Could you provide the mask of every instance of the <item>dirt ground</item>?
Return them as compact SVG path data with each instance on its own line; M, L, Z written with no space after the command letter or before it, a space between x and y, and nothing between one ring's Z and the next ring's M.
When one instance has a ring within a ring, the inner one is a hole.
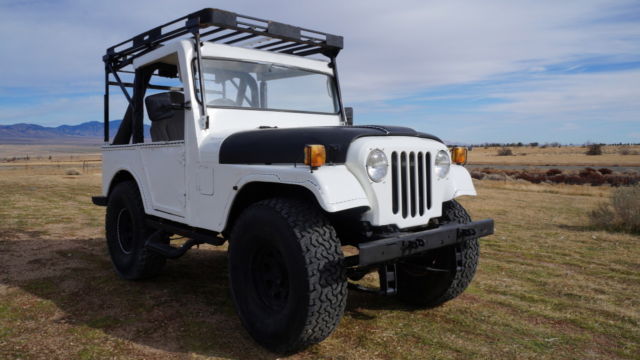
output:
M467 359L471 358L544 359L637 359L640 352L640 235L602 232L589 226L586 214L609 195L609 187L599 187L478 181L478 197L460 200L476 219L495 218L496 234L481 241L481 260L474 282L462 296L436 309L410 309L393 299L350 291L346 313L336 332L325 341L289 358L294 359ZM100 174L92 170L77 176L66 176L64 169L0 170L0 359L275 359L279 357L258 347L241 327L229 295L225 247L200 246L177 261L171 261L159 277L147 281L129 282L119 279L111 268L103 233L104 208L91 205L90 196L100 193ZM370 275L365 282L376 280Z

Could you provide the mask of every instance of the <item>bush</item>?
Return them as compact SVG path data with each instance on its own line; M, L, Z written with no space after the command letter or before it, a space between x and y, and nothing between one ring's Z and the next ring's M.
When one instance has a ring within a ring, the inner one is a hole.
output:
M588 146L588 150L584 153L587 155L602 155L602 145L600 144L591 144L589 145Z
M507 176L504 174L493 173L485 176L484 179L488 180L497 181L505 181L507 180Z
M549 176L548 178L551 182L558 183L565 183L566 179L566 176L563 174L555 174L557 175Z
M509 148L502 148L498 150L497 155L500 156L509 156L513 155L513 153L511 149Z
M485 176L486 175L482 172L478 171L471 171L471 177L474 179L482 180Z
M640 186L632 186L628 187L618 187L612 194L610 203L604 203L599 206L589 214L591 222L596 227L609 230L625 231L637 233L640 233Z
M562 173L562 170L554 168L550 169L546 172L547 177L548 176L552 176L557 175Z
M590 167L586 167L586 168L580 171L579 174L582 177L588 177L598 172L594 169Z
M640 155L640 152L639 152L635 150L631 150L631 149L627 147L622 147L624 148L620 148L618 152L619 152L620 155Z

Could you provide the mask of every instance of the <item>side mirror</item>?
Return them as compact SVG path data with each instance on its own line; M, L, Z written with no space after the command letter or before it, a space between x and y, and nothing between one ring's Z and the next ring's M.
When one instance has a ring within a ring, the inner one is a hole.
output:
M347 125L353 125L353 108L351 107L346 107L344 108Z

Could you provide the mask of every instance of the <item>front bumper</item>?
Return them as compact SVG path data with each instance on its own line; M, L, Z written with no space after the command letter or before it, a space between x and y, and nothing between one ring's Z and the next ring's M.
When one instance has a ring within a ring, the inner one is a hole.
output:
M403 233L396 236L359 244L359 254L347 257L345 263L347 267L362 267L381 263L390 262L405 257L417 254L431 250L461 243L476 238L487 236L494 233L494 222L491 218L464 224L447 224L436 228L413 233Z

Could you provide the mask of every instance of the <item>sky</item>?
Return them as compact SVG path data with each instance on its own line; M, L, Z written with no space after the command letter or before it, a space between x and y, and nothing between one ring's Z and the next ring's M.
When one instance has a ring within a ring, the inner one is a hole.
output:
M381 124L407 126L453 141L467 143L500 142L555 142L580 144L587 142L640 142L640 0L595 0L565 1L531 0L435 1L429 0L363 1L325 0L321 2L272 0L268 1L222 0L218 1L114 0L105 1L25 0L0 0L0 124L29 123L52 126L102 120L103 65L101 59L107 47L168 21L205 7L213 7L344 36L345 46L338 59L345 106L354 106L355 124Z

